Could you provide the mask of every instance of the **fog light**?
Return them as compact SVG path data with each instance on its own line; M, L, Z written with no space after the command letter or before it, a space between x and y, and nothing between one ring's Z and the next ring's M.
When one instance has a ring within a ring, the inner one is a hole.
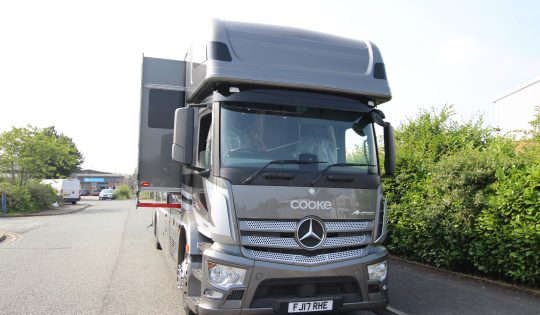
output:
M223 265L211 262L208 262L208 273L210 282L214 285L227 288L233 285L241 285L243 282L246 270L244 269Z
M382 261L375 264L369 265L367 266L369 278L369 280L377 280L381 281L385 280L385 279L387 275L387 263L386 261Z
M203 294L204 294L205 297L212 299L219 299L223 298L223 295L225 295L221 292L209 289L205 289Z

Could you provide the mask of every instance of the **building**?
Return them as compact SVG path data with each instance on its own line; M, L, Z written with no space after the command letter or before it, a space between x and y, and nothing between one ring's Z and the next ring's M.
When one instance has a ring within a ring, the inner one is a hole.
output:
M502 134L525 130L530 130L530 126L529 122L533 120L536 113L535 108L540 105L540 77L537 78L512 90L493 101L496 108L498 128Z
M75 178L80 180L81 185L81 189L86 189L90 191L94 189L98 189L99 190L110 187L116 187L125 182L125 177L121 174L117 174L85 169L71 175L71 178Z

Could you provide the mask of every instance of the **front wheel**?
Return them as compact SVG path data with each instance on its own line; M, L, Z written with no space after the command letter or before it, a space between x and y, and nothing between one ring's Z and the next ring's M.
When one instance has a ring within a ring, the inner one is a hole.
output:
M70 202L73 204L71 205L74 205L78 202L75 201Z
M155 244L155 246L157 250L161 250L162 249L161 244L160 244L156 233ZM157 228L156 231L157 233Z

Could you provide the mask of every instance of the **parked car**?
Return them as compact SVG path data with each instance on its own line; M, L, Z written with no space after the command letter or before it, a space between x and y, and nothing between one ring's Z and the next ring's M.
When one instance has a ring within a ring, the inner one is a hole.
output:
M80 194L78 195L83 196L87 196L89 195L89 191L86 189L81 189L80 192Z
M94 189L92 190L91 191L91 196L99 196L100 192L100 190Z
M99 194L99 200L103 200L108 199L112 200L114 195L114 190L112 189L103 189Z

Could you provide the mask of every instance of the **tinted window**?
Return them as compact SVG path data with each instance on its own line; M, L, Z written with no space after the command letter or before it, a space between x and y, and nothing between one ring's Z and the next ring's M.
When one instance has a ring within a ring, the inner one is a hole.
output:
M201 118L200 122L200 126L198 146L198 159L199 165L204 168L208 168L210 164L211 148L211 126L212 118L211 114L207 114Z
M361 130L353 130L353 123L361 117L362 113L309 107L246 103L232 103L224 103L221 107L221 160L224 167L242 168L247 167L261 167L273 160L311 160L320 161L316 166L320 171L332 164L341 163L346 163L364 164L361 166L334 167L331 172L341 172L367 174L377 174L377 165L375 141L372 124L368 124ZM269 168L290 169L288 170L300 169L300 165L292 164L273 164Z
M148 125L151 128L174 129L174 116L175 110L183 105L184 92L180 91L160 90L158 89L151 89L149 92L149 100Z

